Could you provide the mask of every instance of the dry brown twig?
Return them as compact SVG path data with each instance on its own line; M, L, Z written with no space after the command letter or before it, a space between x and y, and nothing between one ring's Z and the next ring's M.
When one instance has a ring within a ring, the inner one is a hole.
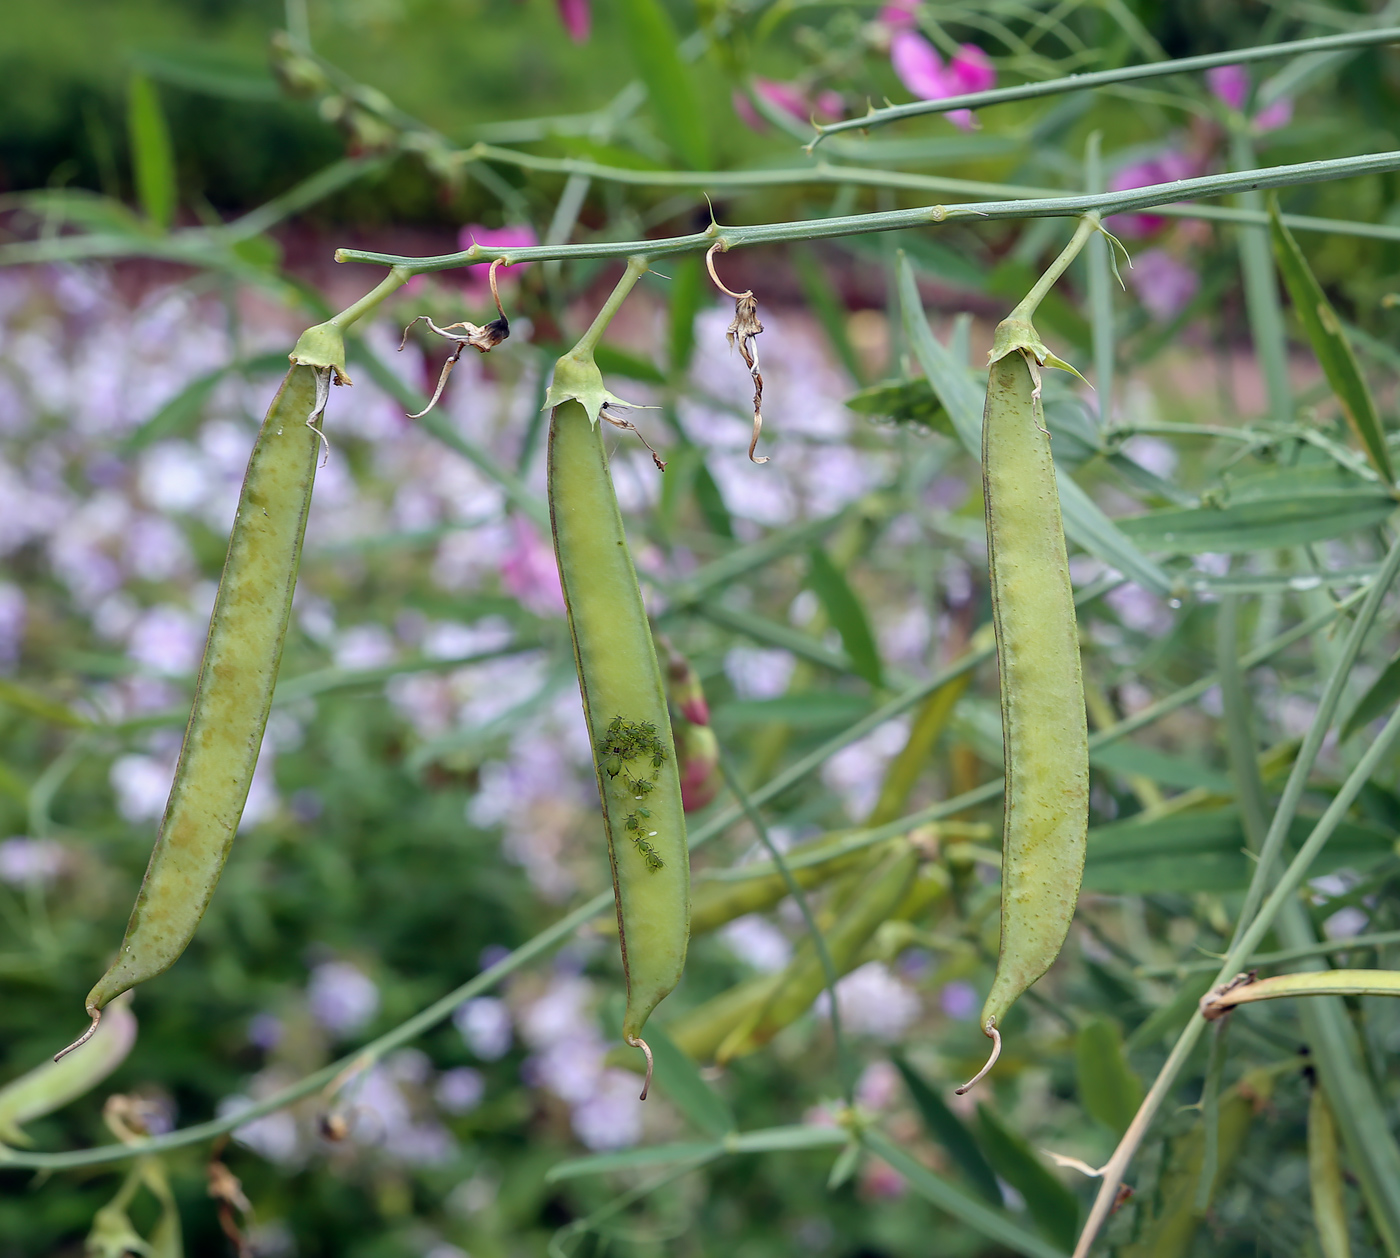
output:
M423 417L431 411L440 399L449 376L465 349L469 346L485 354L509 337L509 322L504 312L499 295L496 274L498 267L510 264L507 260L499 258L491 263L489 273L490 288L499 317L483 326L464 321L438 327L428 315L419 315L405 328L399 351L405 347L409 332L420 321L425 322L432 332L454 343L454 350L444 364L431 400L423 410L407 417L415 419Z
M769 461L768 456L756 457L755 452L762 425L761 411L763 387L756 337L765 330L758 319L756 297L751 289L739 294L728 288L718 277L714 263L714 253L727 251L728 245L723 240L715 242L706 253L706 267L713 282L719 290L735 300L735 316L727 331L727 339L732 347L737 346L751 375L754 385L753 410L753 429L748 453L752 462L761 464Z

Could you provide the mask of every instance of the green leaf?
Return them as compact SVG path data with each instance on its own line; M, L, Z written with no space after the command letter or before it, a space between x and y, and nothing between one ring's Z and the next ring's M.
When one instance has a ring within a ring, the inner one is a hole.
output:
M937 1093L910 1065L902 1056L894 1055L891 1059L901 1074L927 1130L949 1153L976 1190L995 1207L1003 1206L1002 1194L994 1173L973 1136Z
M846 407L860 414L886 418L897 424L918 426L949 436L956 436L947 410L925 377L916 377L906 380L885 382L865 388L847 399Z
M1126 1061L1121 1033L1116 1023L1105 1017L1096 1017L1087 1021L1077 1033L1075 1044L1076 1073L1080 1098L1087 1112L1120 1137L1131 1122L1144 1096L1141 1083Z
M912 1189L939 1209L1001 1246L1026 1258L1064 1258L1064 1251L1050 1244L921 1164L874 1128L864 1128L861 1132L862 1143L904 1177Z
M1270 234L1276 259L1294 307L1316 357L1355 434L1370 461L1386 484L1394 485L1395 476L1380 417L1353 350L1337 316L1291 233L1280 219L1276 195L1269 198Z
M1308 1121L1308 1152L1309 1174L1314 1221L1323 1258L1351 1258L1347 1208L1336 1126L1322 1088L1314 1086L1310 1102Z
M1155 1009L1130 1035L1124 1046L1129 1050L1155 1046L1168 1036L1177 1034L1197 1012L1199 999L1214 985L1214 975L1205 973L1188 976L1168 1003Z
M863 607L844 576L822 548L816 547L810 551L808 585L817 596L841 639L855 673L877 688L883 686L883 674L876 643Z
M723 498L722 493L707 465L702 462L696 470L693 482L693 489L697 503L708 527L712 533L731 540L735 537L732 519Z
M664 139L682 161L692 170L702 171L710 168L710 146L692 70L679 56L679 37L668 15L657 0L620 0L620 18L632 59L644 84Z
M162 231L168 230L173 220L177 202L177 189L173 148L167 123L155 87L143 74L133 74L128 87L128 125L134 178L138 199L148 220Z
M131 64L151 78L189 91L232 100L273 102L283 98L279 85L265 67L220 55L206 46L193 46L174 54L138 51L131 58Z
M1072 1249L1077 1235L1079 1212L1077 1199L1040 1160L1027 1142L1004 1126L985 1103L978 1103L980 1142L988 1160L1000 1176L1020 1193L1043 1235L1066 1250Z
M1339 738L1344 741L1370 722L1386 714L1400 697L1400 654L1396 654L1361 698L1343 723Z
M1165 510L1116 521L1121 531L1147 549L1183 553L1242 553L1258 549L1293 547L1335 538L1382 523L1396 508L1396 501L1385 488L1333 466L1311 466L1266 473L1231 481L1218 495L1222 503L1194 508Z
M706 299L706 289L701 260L697 255L691 254L668 260L671 279L669 310L669 327L668 360L671 376L682 379L690 366L695 344L695 320Z
M1254 869L1245 852L1245 834L1236 808L1182 812L1148 821L1132 819L1090 829L1083 889L1107 894L1141 894L1159 891L1220 892L1246 888ZM1341 823L1311 869L1316 875L1347 867L1365 871L1391 855L1392 837L1382 830L1350 822ZM1299 815L1289 829L1294 843L1302 843L1311 832L1316 818Z
M846 320L847 313L844 301L831 282L820 260L810 246L796 246L788 252L798 278L808 309L817 317L830 345L853 381L864 385L868 376L848 336Z
M546 1172L545 1179L551 1183L570 1178L622 1171L634 1170L683 1162L694 1162L698 1165L722 1155L726 1147L720 1142L677 1142L643 1148L636 1148L614 1153L602 1153L564 1161L556 1164Z
M1063 468L1057 466L1057 479L1064 530L1067 538L1144 588L1165 596L1172 588L1172 581L1162 568L1143 554L1130 536L1108 517Z
M628 352L606 344L600 344L594 350L594 360L601 371L609 375L620 375L630 379L658 385L665 383L665 374L652 363Z
M1091 764L1126 776L1137 775L1165 785L1184 789L1203 788L1222 795L1231 796L1234 792L1233 782L1228 773L1212 769L1196 760L1163 752L1126 741L1122 741L1093 749L1090 754Z
M713 1136L723 1136L733 1131L736 1125L733 1113L727 1101L706 1083L693 1060L681 1050L661 1027L653 1023L647 1032L647 1041L652 1050L655 1062L654 1085L667 1095L693 1125Z
M816 730L847 727L867 715L872 709L868 696L828 690L811 690L764 699L730 701L718 706L711 712L711 724L723 734L777 723L791 726L795 729Z

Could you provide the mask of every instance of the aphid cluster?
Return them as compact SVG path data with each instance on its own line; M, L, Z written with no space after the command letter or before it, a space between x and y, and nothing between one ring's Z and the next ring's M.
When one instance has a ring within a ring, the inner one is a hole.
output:
M666 751L653 722L628 722L618 715L611 721L604 734L601 761L602 767L615 781L620 775L623 787L639 805L625 817L624 827L651 870L663 868L665 863L648 840L659 832L644 828L653 814L641 803L655 787L655 773L666 760ZM627 767L634 761L642 762L634 767Z

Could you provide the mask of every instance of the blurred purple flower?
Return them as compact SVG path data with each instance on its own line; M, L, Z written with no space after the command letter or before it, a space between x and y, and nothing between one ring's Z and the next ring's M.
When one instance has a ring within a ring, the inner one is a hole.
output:
M307 992L308 1005L315 1020L338 1037L344 1038L354 1035L371 1021L379 1009L380 995L377 985L361 970L349 962L331 961L317 965L312 971Z
M193 673L200 657L204 638L204 626L186 611L167 605L160 605L142 614L131 629L127 651L130 658L154 672L167 676L183 676Z
M749 914L728 923L718 932L725 944L736 957L761 973L772 973L783 968L791 958L792 946L786 936L767 919L757 914Z
M977 991L969 984L958 979L945 984L939 995L940 1005L946 1015L958 1021L967 1021L975 1016L980 1002Z
M1157 157L1125 167L1114 174L1109 183L1109 191L1123 191L1190 178L1200 173L1200 164L1197 159L1176 150L1169 150ZM1113 215L1107 220L1111 229L1118 234L1131 237L1140 237L1158 230L1170 220L1160 215L1146 214Z
M748 699L770 698L784 693L796 664L795 657L788 651L778 648L764 648L736 646L727 653L724 662L724 669L738 697Z
M247 1033L248 1043L265 1051L273 1049L281 1042L284 1032L284 1024L280 1018L270 1012L262 1012L255 1015L249 1022Z
M15 885L50 883L59 876L68 860L68 853L60 843L54 840L17 836L0 841L0 881Z
M888 1108L901 1093L901 1076L896 1067L887 1060L881 1059L869 1063L862 1073L856 1085L855 1096L858 1105L867 1110L880 1111Z
M512 1021L509 1009L504 1001L494 997L480 997L464 1002L453 1014L454 1025L467 1046L476 1057L485 1061L496 1061L509 1051L512 1041Z
M942 57L929 41L914 30L905 28L897 31L891 40L890 53L892 67L904 86L915 96L924 100L936 100L988 89L996 83L996 72L985 52L973 44L963 44L954 59L945 66ZM971 110L956 110L947 114L948 120L964 130L972 130L975 124Z
M545 543L532 523L518 515L512 518L513 545L501 563L501 578L505 588L529 610L542 617L562 615L566 609L553 548Z
M116 758L109 772L109 780L116 794L118 811L128 822L137 823L159 817L163 811L174 776L174 761L137 754L129 754Z
M1355 906L1347 906L1326 918L1323 924L1323 933L1329 939L1342 939L1351 938L1362 933L1369 924L1370 916L1362 909Z
M537 245L539 241L535 230L528 225L505 226L497 229L489 228L479 224L470 224L460 229L458 241L459 249L465 250L476 244L485 249L497 248L503 250ZM467 266L464 271L468 301L489 301L489 262ZM526 263L498 271L498 280L506 278Z
M589 0L558 0L558 7L561 20L572 41L579 44L587 42L591 27L591 8Z
M1206 72L1205 78L1211 92L1232 110L1243 111L1248 99L1250 87L1249 71L1242 65L1234 64L1214 68ZM1251 120L1252 129L1258 134L1285 127L1292 119L1293 105L1291 98L1281 97L1257 112Z
M353 671L379 668L392 662L396 654L396 645L390 631L382 625L370 623L354 626L341 631L337 636L333 650L333 660L337 668Z
M625 1148L638 1143L642 1133L642 1103L639 1099L636 1076L626 1071L611 1068L603 1073L593 1094L573 1109L572 1126L580 1141L593 1151Z
M1194 298L1199 288L1199 277L1196 271L1163 249L1147 249L1135 257L1127 276L1144 307L1156 321L1166 323L1176 317Z
M264 1115L234 1129L232 1135L235 1140L271 1162L282 1165L300 1163L304 1153L296 1120L290 1112L284 1109ZM236 1094L222 1099L217 1109L217 1117L221 1119L234 1116L252 1107L255 1101L245 1095Z
M458 1115L467 1113L479 1106L485 1095L485 1081L480 1071L469 1067L458 1067L445 1072L439 1077L434 1092L434 1097L439 1107L449 1114Z
M893 1200L902 1197L907 1189L907 1182L899 1172L880 1159L871 1157L863 1164L859 1180L861 1195L867 1198L883 1200Z
M917 1019L920 1012L920 1003L916 993L893 974L881 961L870 961L842 978L835 988L843 1028L850 1034L866 1035L885 1043L896 1043ZM830 996L824 992L813 1007L820 1016L829 1016Z
M0 672L10 672L17 663L23 641L27 617L27 602L25 594L19 586L6 582L0 582Z

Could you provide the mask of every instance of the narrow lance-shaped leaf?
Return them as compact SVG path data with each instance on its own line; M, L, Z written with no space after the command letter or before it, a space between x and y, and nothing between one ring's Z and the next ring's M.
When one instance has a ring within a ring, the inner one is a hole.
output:
M937 1092L899 1055L891 1058L899 1071L929 1133L945 1147L973 1186L992 1205L999 1208L1003 1203L1002 1194L995 1175L972 1134L944 1102Z
M685 164L695 170L704 170L710 167L710 145L691 68L681 58L678 51L679 37L668 15L657 0L623 0L619 7L623 29L637 72L646 86L651 104L664 138Z
M824 550L818 547L811 550L808 582L840 636L855 672L874 687L883 685L882 667L874 637L862 605L844 576Z
M136 74L130 81L128 99L128 123L134 179L139 202L151 223L163 231L168 229L173 221L177 200L174 153L167 123L155 87L144 75Z
M1081 1101L1090 1115L1120 1136L1127 1129L1142 1099L1142 1085L1126 1063L1121 1035L1116 1025L1107 1018L1097 1017L1086 1022L1079 1030L1075 1044L1076 1072Z
M1073 1247L1078 1226L1079 1206L1074 1196L1039 1159L1028 1143L1001 1123L993 1111L984 1103L978 1103L980 1144L988 1160L1000 1176L1020 1193L1042 1234L1056 1244L1068 1249Z
M1382 425L1372 397L1338 317L1308 265L1300 248L1280 217L1276 197L1271 197L1269 207L1271 236L1274 253L1296 313L1329 384L1370 461L1387 485L1394 484L1395 476Z

